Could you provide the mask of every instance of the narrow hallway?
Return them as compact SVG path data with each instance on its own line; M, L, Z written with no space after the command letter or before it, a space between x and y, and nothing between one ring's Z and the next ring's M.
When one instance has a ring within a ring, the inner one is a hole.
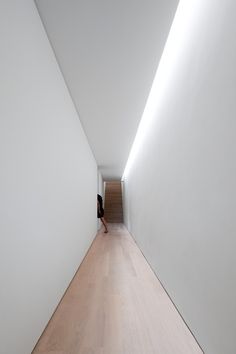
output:
M111 354L198 354L202 352L147 263L133 239L122 224L109 224L109 234L99 231L89 251L61 302L34 350L33 354Z

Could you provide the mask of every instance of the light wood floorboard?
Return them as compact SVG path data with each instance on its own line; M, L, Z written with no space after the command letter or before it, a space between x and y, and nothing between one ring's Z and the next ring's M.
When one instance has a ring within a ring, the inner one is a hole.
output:
M99 232L68 290L34 350L32 354L202 354L201 350L157 279L134 241L122 224L109 224L109 234Z

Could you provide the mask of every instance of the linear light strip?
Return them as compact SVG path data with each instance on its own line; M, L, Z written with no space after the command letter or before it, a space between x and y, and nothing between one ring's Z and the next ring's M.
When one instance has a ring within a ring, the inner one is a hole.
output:
M158 108L163 101L167 87L168 87L172 77L175 68L181 55L182 47L183 49L190 37L190 33L189 28L196 22L197 14L199 14L199 10L202 2L201 0L181 0L178 5L162 55L158 66L146 105L131 149L123 175L121 180L125 180L128 175L141 148L144 144L145 138L147 137L148 133L152 126L153 119L157 119Z

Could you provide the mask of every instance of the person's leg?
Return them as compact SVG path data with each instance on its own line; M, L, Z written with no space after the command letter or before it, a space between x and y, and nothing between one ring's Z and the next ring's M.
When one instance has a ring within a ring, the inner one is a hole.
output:
M100 218L105 228L105 231L103 232L108 233L107 225L105 220L104 217L102 217Z

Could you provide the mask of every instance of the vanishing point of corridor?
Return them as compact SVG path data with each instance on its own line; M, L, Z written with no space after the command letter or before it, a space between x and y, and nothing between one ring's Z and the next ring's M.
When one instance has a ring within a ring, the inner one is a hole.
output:
M90 249L52 318L32 354L147 354L202 354L201 350L143 256L133 239L127 231L123 224L109 224L109 234L99 231Z

